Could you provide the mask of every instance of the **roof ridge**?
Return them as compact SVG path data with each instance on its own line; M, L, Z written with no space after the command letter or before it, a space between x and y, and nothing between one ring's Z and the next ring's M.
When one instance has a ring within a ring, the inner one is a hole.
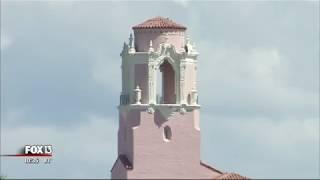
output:
M200 161L200 165L201 165L209 169L219 173L222 175L225 174L223 172L207 164L202 161Z

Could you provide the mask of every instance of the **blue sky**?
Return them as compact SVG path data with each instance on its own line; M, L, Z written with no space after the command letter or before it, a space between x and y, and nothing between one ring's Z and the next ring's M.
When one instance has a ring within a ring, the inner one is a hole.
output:
M35 166L25 165L22 159L1 157L1 174L11 178L109 178L110 170L116 158L117 108L119 98L121 81L120 70L120 54L124 40L128 41L132 26L154 16L168 17L188 27L188 33L200 52L199 61L199 99L201 106L201 144L202 160L224 171L230 171L254 178L320 178L319 171L319 1L283 2L194 2L180 0L160 2L56 1L30 2L22 1L1 1L1 153L14 153L25 144L52 144L54 148L54 162L48 166Z

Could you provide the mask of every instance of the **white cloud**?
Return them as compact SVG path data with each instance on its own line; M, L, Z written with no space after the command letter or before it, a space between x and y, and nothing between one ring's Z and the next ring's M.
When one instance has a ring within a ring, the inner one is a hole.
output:
M172 1L182 6L183 7L187 7L189 5L190 1L188 0L174 0Z
M52 144L54 150L53 155L53 161L51 165L47 167L42 165L32 168L24 164L23 159L15 158L1 157L2 164L1 169L1 173L8 176L8 178L43 178L44 174L42 173L38 173L40 170L46 173L46 178L102 178L108 178L110 168L112 167L113 162L116 158L116 140L117 128L114 119L99 117L95 116L91 116L87 122L80 124L75 124L75 126L69 128L43 127L32 126L8 128L2 129L1 135L1 153L6 154L10 154L15 153L26 144ZM68 167L67 172L62 169Z
M241 80L246 80L238 82L240 83L251 81L250 83L256 83L260 85L267 86L275 86L280 85L285 80L281 79L286 76L287 68L287 62L284 58L280 53L278 49L272 48L254 48L246 49L230 47L226 47L225 45L213 45L213 43L207 42L199 42L199 48L201 52L200 57L201 71L208 72L209 68L215 72L209 76L201 76L204 78L208 78L211 80L213 78L220 81Z
M121 75L121 70L120 66L121 62L121 58L120 55L118 59L114 59L106 55L99 54L95 54L93 60L92 73L92 77L98 84L103 86L112 92L116 94L118 93L119 94L121 90L121 80L122 82Z
M207 124L202 128L203 152L202 157L218 167L228 171L240 172L244 175L254 178L318 178L317 170L319 167L319 148L318 144L319 140L319 123L318 119L283 119L279 120L266 117L250 118L226 118L222 116L217 116L206 114L202 114L202 125ZM262 173L263 169L270 173ZM299 169L299 171L294 170Z
M292 88L287 81L292 80L292 72L291 61L279 48L250 48L236 47L229 44L220 44L203 41L198 43L198 48L200 52L199 61L199 82L200 88L199 95L202 108L201 120L202 124L202 157L223 170L239 172L244 175L255 178L301 178L305 177L318 178L319 158L319 101L319 93L315 91L309 91L302 88ZM315 72L313 79L317 79ZM304 83L314 83L314 81Z
M3 50L9 47L13 44L13 42L12 38L8 35L4 33L1 33L1 47L0 49Z
M304 143L310 143L310 144L318 142L319 138L319 132L317 119L284 119L279 121L269 118L261 117L263 118L245 119L241 118L236 120L229 119L225 119L225 123L221 124L226 126L225 129L227 129L238 134L238 136L244 136L244 138L249 139L255 140L258 146L268 146L274 148L283 147L281 148L287 147L287 148L291 147L294 148L294 147Z
M18 109L17 107L17 109L6 111L2 110L1 117L2 120L4 120L6 121L1 123L4 123L1 125L5 125L9 126L13 125L17 125L21 122L18 122L24 117L25 113L25 109L22 108Z
M200 89L199 93L200 101L203 106L214 107L219 107L224 110L223 113L229 112L237 116L241 116L237 113L257 114L262 113L265 115L274 115L315 117L319 104L315 99L319 96L317 92L304 91L304 89L299 89L288 86L288 82L291 77L289 72L293 69L289 69L288 60L278 49L271 48L253 48L245 49L230 47L226 47L223 45L215 45L205 42L199 42L200 53L199 62L199 83ZM305 83L315 83L311 81ZM200 97L206 97L204 100Z

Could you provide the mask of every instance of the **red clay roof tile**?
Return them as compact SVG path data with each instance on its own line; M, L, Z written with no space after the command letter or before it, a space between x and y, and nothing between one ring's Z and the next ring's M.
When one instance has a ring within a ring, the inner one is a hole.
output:
M166 18L158 16L147 20L142 23L132 27L132 29L167 29L177 29L186 30L187 28L181 25L174 22L168 18Z
M250 178L248 178L235 173L223 173L223 174L215 178L215 179L224 180L246 180Z

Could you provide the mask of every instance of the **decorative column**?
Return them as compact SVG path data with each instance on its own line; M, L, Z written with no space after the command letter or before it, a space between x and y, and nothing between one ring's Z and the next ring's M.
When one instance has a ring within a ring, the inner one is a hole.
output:
M185 75L186 63L182 61L181 60L180 69L180 104L187 104L185 98Z
M148 67L148 80L149 96L148 98L149 104L155 104L154 93L155 86L154 83L155 83L154 76L154 66L153 64L149 64Z
M179 87L180 81L180 73L177 73L180 71L176 70L178 71L175 70L175 92L176 100L176 104L179 104L180 102L180 91ZM177 69L178 69L177 65L176 68Z
M196 62L194 64L194 76L193 89L196 90L197 90L197 70L198 68Z
M197 84L197 65L198 64L194 63L194 74L193 72L194 76L193 85L191 92L191 105L196 105L198 104L197 99L198 99Z

